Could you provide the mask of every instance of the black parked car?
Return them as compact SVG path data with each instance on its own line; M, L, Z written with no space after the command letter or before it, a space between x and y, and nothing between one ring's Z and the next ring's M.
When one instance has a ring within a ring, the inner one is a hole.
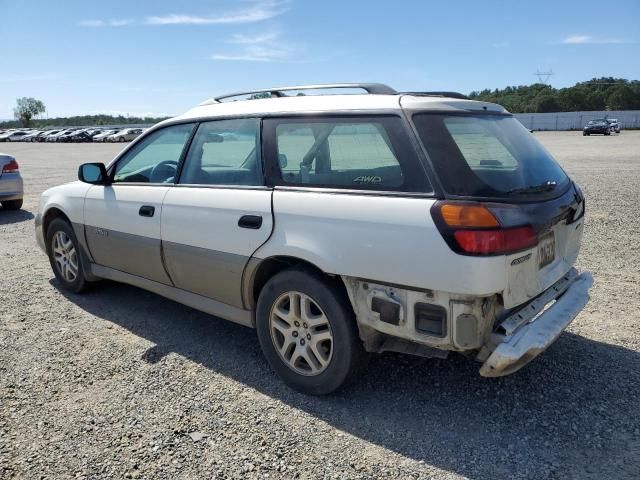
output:
M611 135L611 126L606 120L602 119L603 120L595 120L589 121L583 129L583 136L587 136L593 134L598 134Z
M91 141L91 136L88 132L84 130L79 130L81 131L74 132L61 138L61 141L68 142L87 142Z

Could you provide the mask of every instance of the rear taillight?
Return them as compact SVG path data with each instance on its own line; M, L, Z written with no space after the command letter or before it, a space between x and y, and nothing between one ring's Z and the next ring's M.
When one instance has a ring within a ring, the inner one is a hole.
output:
M530 248L536 245L538 241L537 234L531 225L505 225L498 218L519 218L513 212L497 217L488 206L479 203L437 202L432 208L432 215L440 231L450 247L456 252L468 255L498 255L507 254ZM497 207L505 209L509 207Z
M537 243L537 237L535 232L531 226L506 229L486 230L458 230L454 232L454 237L458 244L465 252L470 253L483 255L508 253L529 248L533 246Z
M19 166L17 161L12 159L9 163L4 165L2 171L4 173L14 173L19 171Z

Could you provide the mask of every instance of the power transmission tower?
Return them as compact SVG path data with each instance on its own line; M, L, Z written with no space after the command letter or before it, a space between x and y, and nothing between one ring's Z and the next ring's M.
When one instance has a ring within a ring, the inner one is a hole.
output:
M550 77L555 73L551 70L544 72L543 72L538 69L537 69L534 75L536 75L538 78L539 83L546 85L548 85Z

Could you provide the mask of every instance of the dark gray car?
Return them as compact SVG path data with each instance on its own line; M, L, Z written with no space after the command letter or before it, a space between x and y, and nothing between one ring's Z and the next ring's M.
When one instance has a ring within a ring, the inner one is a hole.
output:
M23 202L23 181L19 169L19 165L15 158L9 155L0 153L0 203L4 209L13 210L21 209Z

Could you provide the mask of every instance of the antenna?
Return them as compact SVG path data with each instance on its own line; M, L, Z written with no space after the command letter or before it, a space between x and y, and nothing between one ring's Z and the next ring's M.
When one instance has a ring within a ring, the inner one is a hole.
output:
M552 69L546 72L543 72L538 69L537 69L534 75L538 76L539 83L541 83L545 85L548 85L550 77L555 74L554 73Z

